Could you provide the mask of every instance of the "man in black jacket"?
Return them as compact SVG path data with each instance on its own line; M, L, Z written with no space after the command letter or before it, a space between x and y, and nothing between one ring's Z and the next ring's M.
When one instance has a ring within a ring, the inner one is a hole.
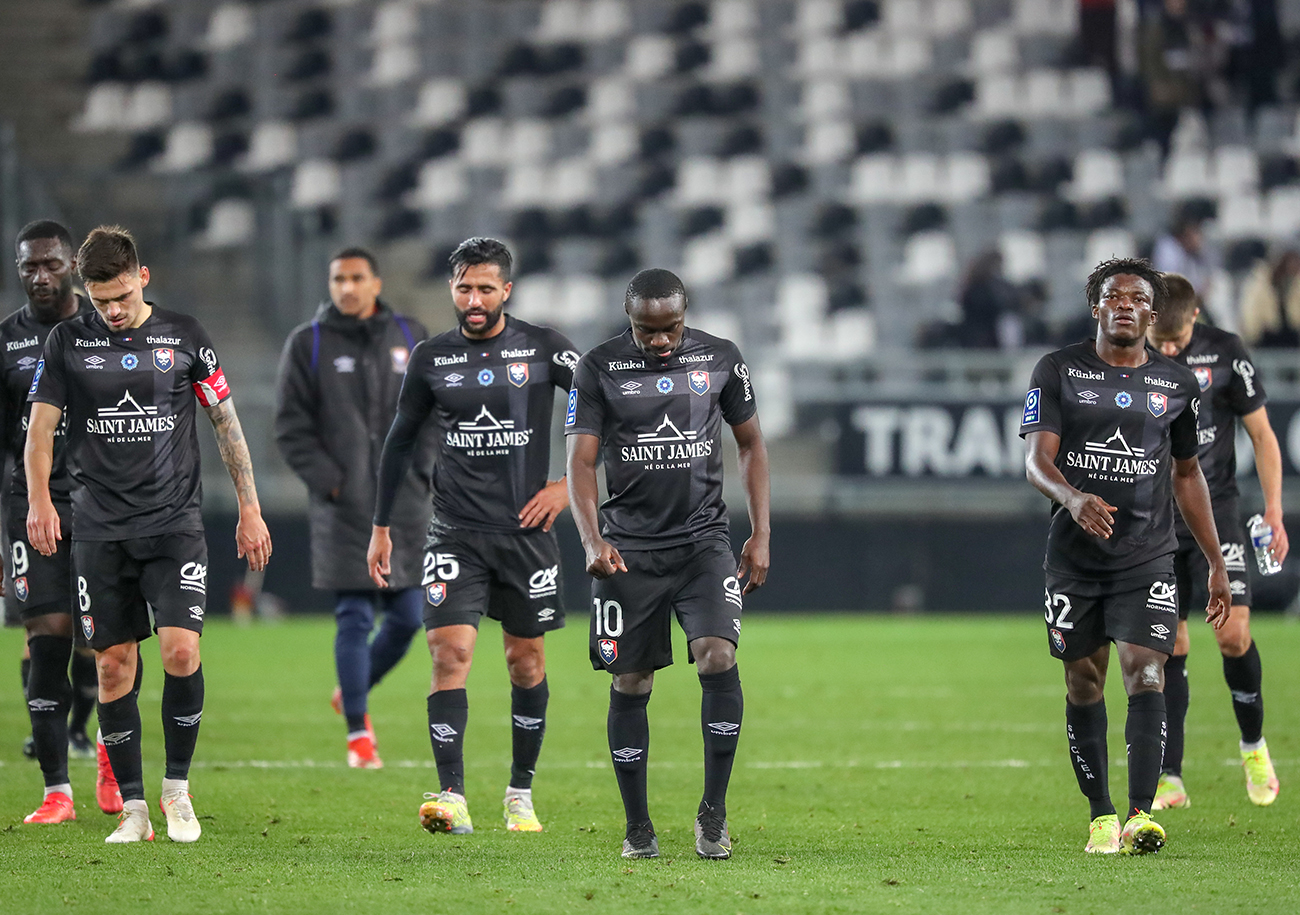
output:
M419 544L429 519L428 448L403 480L393 522L401 531L388 588L377 590L368 575L366 557L376 493L377 468L385 434L393 419L410 352L428 333L416 320L395 313L379 299L382 284L375 259L366 249L350 248L338 252L329 263L330 303L323 303L314 320L295 329L286 341L279 372L275 433L282 456L309 488L313 587L337 592L335 658L339 685L331 702L347 721L349 766L361 768L382 768L367 710L368 690L401 660L422 623ZM379 632L370 640L377 606L386 611Z

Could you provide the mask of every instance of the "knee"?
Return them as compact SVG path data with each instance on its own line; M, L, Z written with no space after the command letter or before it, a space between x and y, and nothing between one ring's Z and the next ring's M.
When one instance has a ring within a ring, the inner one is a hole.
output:
M1232 658L1242 657L1248 651L1252 643L1252 638L1248 628L1244 626L1227 628L1216 633L1218 644L1222 655Z
M472 648L458 643L431 639L430 644L432 661L436 672L440 674L445 674L469 669L472 658Z
M162 662L165 672L174 676L189 676L197 670L200 662L199 648L197 642L184 641L177 644L170 644L163 647L162 652Z
M135 671L135 645L126 646L118 645L97 653L96 662L99 685L102 693L111 695L130 687L134 681Z
M507 646L505 654L509 677L513 685L528 688L535 686L545 677L545 666L544 655L540 644L535 645L526 643ZM541 639L535 641L540 643Z
M736 665L735 645L726 639L710 637L699 640L698 647L693 647L692 652L695 658L698 674L714 674L723 673Z
M369 599L360 595L341 595L335 607L337 631L341 634L360 634L363 638L368 636L374 625L374 609Z
M1075 669L1067 668L1066 676L1067 696L1070 703L1077 706L1092 705L1104 699L1104 677L1101 672L1093 668Z

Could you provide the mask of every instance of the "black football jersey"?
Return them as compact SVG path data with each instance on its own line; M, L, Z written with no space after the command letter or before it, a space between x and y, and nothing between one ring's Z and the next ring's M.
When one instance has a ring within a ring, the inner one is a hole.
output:
M1147 363L1137 367L1113 367L1099 357L1091 340L1045 355L1036 366L1026 398L1020 435L1043 431L1059 434L1061 441L1055 464L1067 481L1082 492L1098 495L1118 510L1112 517L1113 530L1109 541L1087 534L1061 505L1053 503L1044 568L1049 574L1073 580L1112 581L1141 576L1158 568L1176 548L1171 460L1197 456L1196 420L1199 392L1195 376L1185 367L1147 348Z
M155 306L142 326L114 334L94 312L62 322L49 335L30 389L29 401L53 404L65 412L70 473L77 487L72 493L74 540L123 540L188 530L202 530L200 455L195 422L195 400L207 408L226 400L231 393L209 337L195 318Z
M579 363L566 412L565 434L588 434L600 437L609 498L601 507L603 537L617 548L632 550L663 549L705 539L730 540L727 513L722 497L723 477L722 422L737 426L755 416L756 404L749 371L737 347L731 342L687 327L680 345L666 360L646 354L636 346L630 330L590 350Z
M1267 400L1263 384L1256 372L1249 353L1240 337L1227 331L1201 324L1195 324L1190 342L1175 359L1194 371L1201 392L1198 431L1200 463L1213 501L1238 497L1236 478L1236 419L1263 407Z
M0 393L0 422L6 450L13 462L12 476L5 497L7 507L25 514L27 490L24 462L27 423L30 410L27 397L47 337L58 322L42 323L28 304L0 321L0 371L3 381ZM52 500L60 504L69 504L72 482L65 467L66 416L56 429L49 487ZM78 315L90 314L93 310L88 300L77 295Z
M472 530L505 533L520 533L519 512L546 483L550 463L551 423L555 389L568 390L579 357L570 341L558 332L507 316L505 330L487 340L471 340L457 328L419 343L412 352L398 403L398 412L419 423L432 416L438 428L439 451L434 472L434 515L438 522Z

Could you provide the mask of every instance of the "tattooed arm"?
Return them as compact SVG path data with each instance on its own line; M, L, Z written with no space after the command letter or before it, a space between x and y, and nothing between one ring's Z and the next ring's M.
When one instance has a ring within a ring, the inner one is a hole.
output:
M268 529L261 515L247 443L232 400L227 399L216 405L204 408L213 425L221 457L233 481L239 505L239 518L236 531L238 556L247 558L250 570L259 571L264 569L271 554L271 541Z

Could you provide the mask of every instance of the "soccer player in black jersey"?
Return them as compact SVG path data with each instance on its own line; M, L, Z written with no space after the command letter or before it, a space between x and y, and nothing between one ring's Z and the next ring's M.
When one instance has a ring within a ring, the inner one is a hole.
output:
M1048 354L1034 368L1020 432L1027 440L1026 470L1029 481L1053 502L1046 554L1046 620L1051 654L1064 662L1067 691L1066 722L1071 759L1079 785L1092 810L1087 852L1141 854L1160 850L1166 833L1150 816L1163 754L1166 726L1162 668L1173 649L1179 609L1172 557L1177 546L1173 518L1175 501L1208 564L1207 620L1218 629L1226 622L1231 595L1205 483L1197 458L1196 419L1199 390L1193 373L1146 346L1146 331L1165 288L1163 276L1142 259L1119 259L1102 262L1087 279L1087 299L1098 322L1095 339ZM1111 640L1115 643L1129 700L1125 736L1128 749L1129 807L1122 831L1109 793L1104 690Z
M704 789L695 824L697 855L720 860L732 855L724 801L742 722L743 698L735 655L741 628L743 595L765 583L769 565L769 479L766 446L760 429L749 371L735 343L686 327L687 296L679 277L663 269L648 269L633 277L624 299L631 329L589 351L578 364L565 418L571 505L593 579L590 651L592 666L613 674L607 730L614 768L626 812L625 858L657 857L658 845L648 809L646 779L649 736L647 709L656 670L672 663L670 620L675 613L688 639L688 658L695 662L703 693ZM723 500L722 422L728 423L739 448L739 464L752 530L737 563L731 551L727 512ZM597 460L603 455L609 498L598 511Z
M27 531L31 545L44 556L54 555L65 535L50 489L55 433L66 417L66 452L73 477L71 551L80 633L95 651L99 673L99 722L124 803L118 828L105 840L113 844L153 839L143 786L136 668L138 644L157 628L164 671L162 714L167 763L160 802L172 841L194 842L201 831L188 794L188 774L202 715L204 684L198 645L206 606L207 551L201 515L200 462L193 400L200 400L215 428L220 452L233 480L239 504L236 546L254 570L264 569L272 545L260 512L248 451L223 372L206 332L194 318L152 305L142 296L150 271L140 263L132 235L117 226L92 230L77 254L78 270L95 312L62 322L49 333L30 390L31 413L24 456L29 496Z
M434 667L427 707L429 733L442 790L420 808L420 821L430 832L472 833L465 793L463 742L468 715L466 683L482 615L501 621L507 669L511 683L512 769L504 800L504 818L509 831L542 831L530 791L544 732L549 694L545 671L544 634L563 625L558 544L550 526L568 503L564 480L547 481L554 389L568 389L578 354L563 335L504 314L511 289L511 252L497 239L470 238L450 255L450 286L459 327L416 345L381 459L379 489L368 559L372 579L383 588L391 569L390 515L420 429L426 418L437 426L439 453L433 481L435 493L423 565L424 621Z
M89 302L74 292L75 249L69 231L57 222L43 220L27 224L17 235L17 265L28 303L0 322L0 428L13 469L2 503L9 552L5 557L11 589L9 602L23 619L30 659L23 686L32 724L32 740L45 782L45 801L23 822L49 824L76 819L67 767L70 746L84 747L85 756L95 752L84 731L98 689L93 654L83 648L74 652L69 552L65 547L48 558L29 548L25 526L28 510L26 480L22 458L29 410L26 399L46 337L59 321L92 311ZM64 524L69 523L71 482L64 463L63 428L58 430L50 490ZM121 810L121 799L110 770L102 761L96 796L107 813ZM69 660L74 675L69 681Z
M1251 439L1265 505L1264 519L1273 529L1272 553L1280 563L1288 553L1288 539L1283 525L1281 449L1267 417L1265 390L1240 336L1195 321L1199 311L1195 290L1184 277L1166 273L1167 294L1160 304L1158 318L1147 331L1148 340L1160 352L1194 371L1201 391L1199 418L1199 460L1208 485L1232 595L1229 619L1215 634L1223 661L1223 669L1240 731L1240 748L1249 799L1259 806L1269 805L1276 799L1280 786L1263 735L1262 675L1260 657L1249 630L1250 584L1248 565L1255 557L1242 522L1236 478L1236 424L1239 417ZM1169 722L1167 747L1153 809L1187 807L1190 803L1181 775L1189 691L1185 663L1190 645L1187 618L1206 568L1185 523L1176 518L1178 541L1175 563L1179 593L1179 622L1173 655L1165 667L1165 693Z

